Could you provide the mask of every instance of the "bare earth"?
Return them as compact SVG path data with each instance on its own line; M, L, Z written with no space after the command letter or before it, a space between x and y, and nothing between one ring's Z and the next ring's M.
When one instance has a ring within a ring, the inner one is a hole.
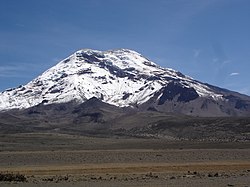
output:
M178 142L172 142L162 139L143 139L121 138L94 138L79 136L56 134L16 134L14 135L0 135L0 173L19 173L26 176L28 182L9 182L1 181L0 186L18 186L22 187L43 186L77 186L105 187L112 186L134 186L138 187L142 186L151 187L176 186L238 186L245 187L250 186L250 144L241 142L190 142L186 141Z

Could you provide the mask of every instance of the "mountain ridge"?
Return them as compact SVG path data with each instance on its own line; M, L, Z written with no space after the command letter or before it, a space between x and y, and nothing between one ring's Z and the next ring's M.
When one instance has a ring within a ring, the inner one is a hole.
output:
M174 112L187 115L202 116L250 116L250 97L239 93L224 89L195 80L179 72L169 68L163 68L134 51L127 49L121 49L105 51L101 51L88 49L83 49L77 51L46 71L42 74L25 85L12 89L0 93L0 111L15 109L24 109L43 104L43 105L63 103L74 101L79 104L86 102L91 98L95 97L106 103L120 107L127 107L138 108L138 110L146 110L150 108L162 112Z
M0 112L0 135L8 134L29 133L45 133L66 134L87 136L94 137L116 137L153 138L163 138L170 141L174 140L217 141L215 142L233 141L248 142L250 139L250 117L203 117L191 116L175 113L169 113L152 110L141 110L130 108L123 108L108 104L103 102L97 98L92 98L87 101L78 105L74 102L68 103L51 104L45 105L41 104L27 109L19 110L12 110L4 112Z

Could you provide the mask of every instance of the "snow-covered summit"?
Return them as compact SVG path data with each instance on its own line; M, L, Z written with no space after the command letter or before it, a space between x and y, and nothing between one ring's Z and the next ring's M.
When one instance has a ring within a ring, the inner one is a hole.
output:
M40 104L64 103L72 101L83 102L93 97L96 97L107 103L121 107L128 106L135 106L144 103L154 96L157 92L174 80L178 81L183 87L190 88L194 88L200 97L211 97L216 100L222 99L222 95L214 92L210 87L197 81L174 70L161 67L141 55L133 50L125 49L102 51L87 49L83 49L76 52L60 62L27 84L14 89L10 89L0 93L0 110L28 108Z

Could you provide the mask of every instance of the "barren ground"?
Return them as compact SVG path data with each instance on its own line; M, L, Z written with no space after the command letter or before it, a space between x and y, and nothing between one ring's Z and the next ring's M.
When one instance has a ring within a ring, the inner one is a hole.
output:
M0 172L4 174L7 173L19 173L23 175L27 178L27 182L11 182L1 181L0 186L18 186L22 187L43 186L89 186L93 187L118 186L145 186L149 187L178 186L240 186L245 187L250 186L250 143L245 142L205 142L173 141L158 139L106 138L101 138L56 134L15 134L11 135L0 135Z

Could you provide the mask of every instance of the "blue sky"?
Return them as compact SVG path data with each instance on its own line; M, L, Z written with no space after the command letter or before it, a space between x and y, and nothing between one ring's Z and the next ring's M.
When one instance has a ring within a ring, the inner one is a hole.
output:
M162 66L172 68L201 81L250 95L249 71L250 67L250 0L244 0L21 0L1 0L0 6L0 91L23 84L25 84L61 60L77 50L83 48L90 48L100 50L106 50L120 48L127 48L135 50Z

